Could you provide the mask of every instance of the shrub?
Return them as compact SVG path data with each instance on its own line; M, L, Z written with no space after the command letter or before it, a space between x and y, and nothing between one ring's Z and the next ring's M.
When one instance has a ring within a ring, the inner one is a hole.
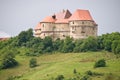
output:
M73 72L75 75L77 73L76 69L74 69Z
M29 62L30 69L31 68L36 67L37 66L37 62L36 58L31 58Z
M9 51L11 52L6 52L3 56L3 57L0 67L1 69L5 69L13 67L17 65L19 63L13 58L15 57L13 53L14 52Z
M90 77L86 75L84 76L79 80L88 80L89 78Z
M95 63L94 68L101 67L105 67L106 65L106 63L104 59L101 59L99 60Z
M63 75L59 75L54 79L57 80L63 80L64 78L64 76Z
M86 74L92 76L93 75L92 71L88 70L90 71L86 71Z

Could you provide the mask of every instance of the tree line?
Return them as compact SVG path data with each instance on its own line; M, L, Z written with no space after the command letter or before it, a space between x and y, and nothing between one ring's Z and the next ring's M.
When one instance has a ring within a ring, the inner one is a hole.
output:
M62 40L58 39L54 40L53 41L51 37L48 37L50 36L43 38L45 39L38 38L33 36L33 31L34 30L30 29L26 31L23 31L17 36L10 39L6 41L1 41L0 44L0 49L10 48L13 49L17 48L22 47L28 48L30 50L25 54L28 55L37 55L45 53L49 53L58 52L67 53L72 52L76 53L77 52L96 51L100 50L104 50L115 53L116 54L120 54L120 33L118 32L116 32L104 34L102 36L94 37L89 37L85 39L80 39L76 40L72 39L74 38L66 37L66 39Z

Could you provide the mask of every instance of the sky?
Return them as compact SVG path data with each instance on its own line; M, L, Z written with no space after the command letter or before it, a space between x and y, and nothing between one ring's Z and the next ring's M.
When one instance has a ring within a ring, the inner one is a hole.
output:
M70 10L71 13L75 12L76 9L82 9L89 10L94 20L98 25L98 35L101 35L107 33L116 32L120 32L120 0L0 0L0 32L5 33L6 34L2 34L0 33L0 35L4 36L5 35L14 36L18 35L21 31L28 30L29 28L33 28L34 29L38 22L42 21L43 18L47 16L52 15L55 13L59 12L64 9L66 9Z

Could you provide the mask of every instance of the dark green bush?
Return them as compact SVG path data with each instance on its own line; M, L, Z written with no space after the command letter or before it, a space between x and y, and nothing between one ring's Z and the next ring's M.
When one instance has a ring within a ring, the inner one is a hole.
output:
M105 67L106 65L106 63L104 59L101 59L99 60L95 63L94 68L101 67Z
M30 69L31 68L36 67L37 66L37 62L36 58L31 58L29 62Z
M73 72L75 75L77 73L76 69L74 69Z
M6 52L3 56L3 57L0 67L1 69L5 69L13 67L17 65L19 63L13 58L15 57L13 53L14 52L9 51L11 52Z
M64 76L63 75L59 75L54 79L57 80L64 80Z
M88 80L89 78L90 77L86 75L84 76L79 80Z
M92 76L93 74L93 72L89 70L90 71L86 71L86 74Z

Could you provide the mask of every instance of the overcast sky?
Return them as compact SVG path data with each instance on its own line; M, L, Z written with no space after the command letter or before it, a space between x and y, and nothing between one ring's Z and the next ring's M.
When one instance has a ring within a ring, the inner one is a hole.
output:
M69 9L71 12L72 13L77 9L82 9L89 10L94 20L98 25L98 35L102 35L100 34L115 32L115 31L120 32L120 0L0 0L0 31L5 32L10 35L13 36L14 36L18 35L21 31L26 30L30 28L34 28L37 24L39 22L46 16L52 15L53 14L59 12L64 9Z

